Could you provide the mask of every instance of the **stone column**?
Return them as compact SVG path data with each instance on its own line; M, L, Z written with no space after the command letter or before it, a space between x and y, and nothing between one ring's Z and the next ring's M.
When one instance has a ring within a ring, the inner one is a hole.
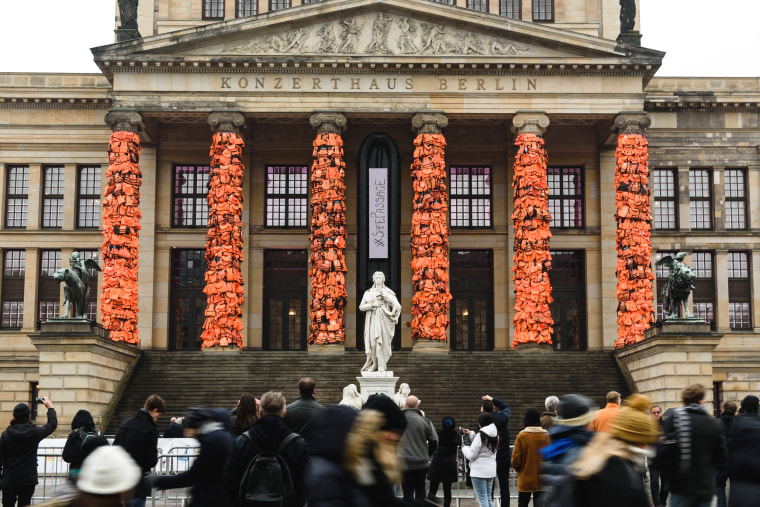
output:
M618 348L642 341L645 333L654 322L654 298L653 287L654 275L651 268L651 223L652 219L648 187L648 143L642 132L652 123L646 112L636 112L622 112L615 119L614 127L618 134L616 157L616 170L614 183L616 190L616 201L617 292L618 338L614 346Z
M243 190L244 168L242 155L244 141L239 131L246 121L242 113L233 111L211 112L207 120L214 134L211 149L211 169L209 187L209 217L206 249L207 269L205 277L207 300L206 318L201 336L203 350L233 350L233 344L240 350L243 346L243 330L242 313L244 294L242 270L243 255Z
M310 123L317 133L313 143L313 159L311 171L311 201L312 213L309 238L311 244L310 269L311 300L310 305L310 330L308 340L310 350L343 349L346 337L345 325L346 277L346 266L345 251L346 245L345 186L345 163L343 159L343 147L342 134L346 125L346 119L343 114L335 112L318 112L311 116Z
M449 305L450 299L448 262L449 230L447 224L448 196L446 181L445 150L446 142L441 130L448 125L448 119L443 113L418 113L412 119L412 124L418 135L414 141L415 149L411 170L414 192L411 240L412 268L414 294L412 298L412 337L415 342L414 350L448 350L446 333L449 326Z
M135 111L113 109L105 116L105 122L113 128L108 148L109 156L109 167L106 174L107 184L103 201L103 218L104 240L102 246L103 278L101 312L103 327L109 330L110 339L139 345L139 339L137 327L138 297L139 236L141 212L139 206L142 177L139 165L140 153L140 142L138 130L143 118Z
M512 130L516 135L515 142L516 150L513 181L514 199L514 210L512 216L514 223L514 253L512 270L515 274L515 306L513 347L522 349L551 350L553 325L550 309L552 290L549 277L551 258L549 247L551 235L549 228L551 220L548 203L547 156L542 135L551 122L544 111L518 111L514 117Z

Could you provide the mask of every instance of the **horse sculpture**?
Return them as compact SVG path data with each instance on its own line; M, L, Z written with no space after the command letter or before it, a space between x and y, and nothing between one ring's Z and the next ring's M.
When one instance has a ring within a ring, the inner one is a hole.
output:
M675 257L667 255L656 262L656 266L668 265L670 269L670 274L667 283L662 292L663 300L663 308L666 319L678 319L683 304L683 308L684 318L694 318L688 307L688 299L691 292L694 288L693 283L696 277L691 268L682 262L686 255L686 252L679 252Z
M61 306L65 306L61 318L86 318L87 312L87 302L90 290L88 284L89 274L88 269L101 270L96 261L91 259L82 261L78 252L74 252L71 257L70 262L71 268L60 269L53 274L53 277L56 281L65 283L64 290L64 297Z

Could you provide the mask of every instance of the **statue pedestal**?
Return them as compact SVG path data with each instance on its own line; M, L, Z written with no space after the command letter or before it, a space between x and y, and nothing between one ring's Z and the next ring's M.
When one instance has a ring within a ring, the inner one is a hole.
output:
M141 35L138 29L132 28L126 28L120 27L115 30L115 33L117 42L122 42L141 38Z
M67 319L59 318L43 323L40 332L29 336L39 353L39 385L40 395L49 397L56 408L60 428L68 428L76 412L81 409L90 411L97 426L105 428L141 353L140 349L135 345L111 341L107 331L84 319Z
M362 372L361 376L356 377L360 387L360 394L365 402L370 395L379 393L384 394L392 399L396 391L395 386L399 378L393 375L393 371L387 371L383 372Z
M536 343L521 343L517 345L516 350L520 352L541 353L549 353L553 351L551 344L544 343L540 344Z
M629 381L640 393L647 396L665 410L682 405L681 392L687 385L698 383L706 388L706 403L712 399L713 368L712 353L723 335L710 331L710 325L699 319L674 319L663 322L661 327L652 328L646 331L642 341L615 351L615 357Z

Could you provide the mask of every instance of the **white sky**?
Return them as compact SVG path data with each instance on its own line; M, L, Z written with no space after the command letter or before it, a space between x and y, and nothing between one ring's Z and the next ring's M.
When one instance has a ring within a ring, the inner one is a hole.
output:
M663 65L658 72L657 76L715 76L734 77L743 76L760 77L760 28L760 0L745 0L640 0L642 46L667 52ZM88 48L112 43L116 0L0 0L0 72L98 72Z

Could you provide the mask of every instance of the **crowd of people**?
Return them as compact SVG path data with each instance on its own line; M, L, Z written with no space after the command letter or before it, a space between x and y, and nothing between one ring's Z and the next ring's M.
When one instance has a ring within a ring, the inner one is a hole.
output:
M61 457L70 464L71 492L45 505L79 507L144 506L153 489L191 488L191 507L219 506L224 507L272 505L300 507L385 507L430 504L448 507L452 504L452 485L460 480L460 451L467 463L467 477L480 507L493 507L497 482L502 506L509 506L509 470L516 471L518 506L561 507L565 506L602 507L709 507L717 496L717 507L760 506L760 399L749 394L739 403L724 401L719 419L711 416L704 406L705 388L695 383L682 390L683 405L664 411L645 396L636 393L623 400L619 392L610 392L601 411L584 395L547 396L543 413L533 408L527 410L512 449L508 429L512 409L504 402L487 394L482 397L477 429L460 428L452 417L444 417L438 429L426 418L417 396L409 395L401 408L392 398L382 394L371 395L360 409L345 405L324 406L315 400L315 380L305 377L299 381L299 399L289 404L280 392L269 391L259 398L244 392L234 410L190 407L181 419L173 417L163 436L195 438L200 444L199 454L187 472L155 476L158 455L158 418L167 410L163 398L151 394L140 411L121 424L112 446L96 428L90 412L78 411ZM30 505L37 481L37 448L40 441L55 431L58 419L50 399L39 399L47 409L47 424L38 427L31 422L29 405L17 404L11 424L0 437L2 507Z

